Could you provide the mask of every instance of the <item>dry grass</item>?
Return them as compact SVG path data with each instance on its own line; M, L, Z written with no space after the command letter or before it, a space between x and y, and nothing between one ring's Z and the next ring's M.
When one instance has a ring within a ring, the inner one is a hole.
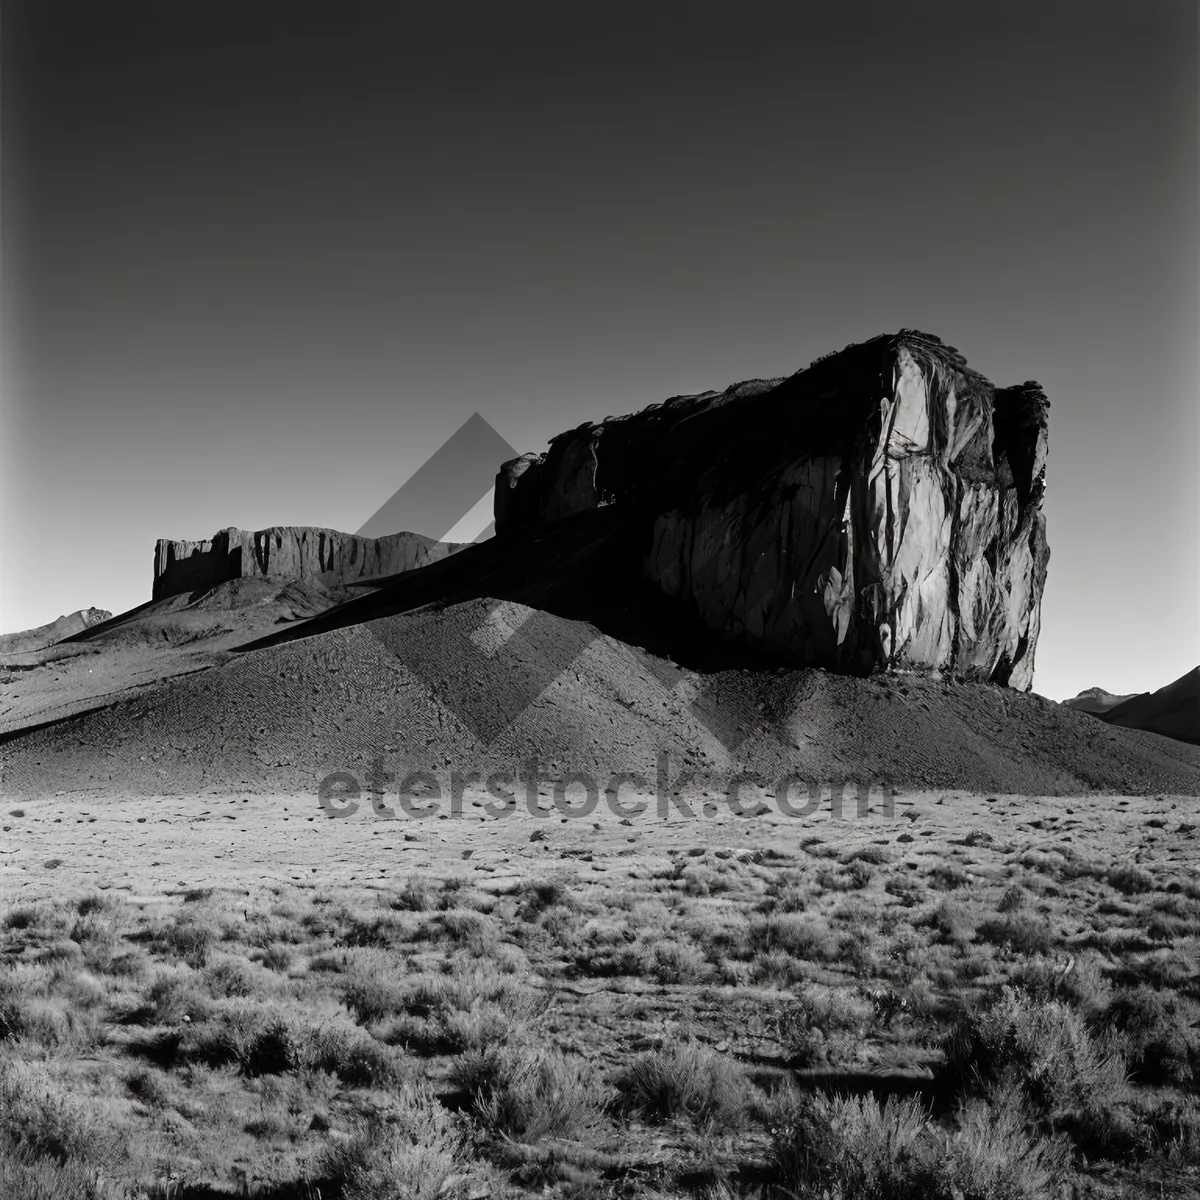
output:
M442 1200L467 1196L471 1184L485 1180L490 1172L471 1157L466 1127L445 1110L426 1087L407 1087L392 1095L386 1117L378 1116L357 1123L346 1138L324 1147L307 1169L309 1179L328 1190L337 1189L343 1200Z
M773 1150L774 1194L780 1197L836 1196L845 1200L955 1200L968 1196L975 1200L1035 1200L1055 1194L1069 1175L1067 1146L1031 1136L1018 1109L977 1103L964 1106L951 1126L937 1124L919 1101L819 1095L797 1106L791 1119L775 1130Z
M547 857L548 869L487 885L486 873L412 877L383 890L287 889L258 903L198 888L155 912L99 892L0 911L0 1196L14 1200L178 1200L226 1195L465 1200L540 1192L556 1196L800 1197L1024 1200L1079 1185L1087 1196L1153 1195L1152 1180L1186 1180L1200 1156L1200 888L1150 858L1132 865L1066 849L1038 850L983 837L924 839L905 828L887 846L819 841L770 853L686 846L618 879Z
M706 1127L732 1130L739 1128L746 1119L751 1096L750 1082L739 1065L696 1041L689 1041L645 1054L628 1063L615 1080L623 1108L652 1123L680 1118Z

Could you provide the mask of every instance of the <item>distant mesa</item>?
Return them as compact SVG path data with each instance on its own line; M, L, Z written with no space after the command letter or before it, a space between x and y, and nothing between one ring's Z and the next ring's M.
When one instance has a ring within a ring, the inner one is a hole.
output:
M343 585L374 580L423 567L462 549L465 544L441 542L416 533L400 532L381 537L365 537L324 528L302 527L273 527L253 532L231 527L218 532L210 539L198 541L159 540L156 544L152 598L158 600L184 593L205 591L235 579L258 577L297 579L319 578L334 579Z
M108 611L95 608L86 608L60 617L53 621L33 629L0 636L0 654L28 654L51 646L111 618L112 614Z

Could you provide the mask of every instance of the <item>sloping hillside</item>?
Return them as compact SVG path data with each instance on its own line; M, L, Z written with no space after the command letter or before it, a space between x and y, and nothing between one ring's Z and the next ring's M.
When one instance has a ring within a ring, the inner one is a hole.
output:
M109 619L113 615L106 610L88 608L64 615L51 622L35 628L19 632L0 635L0 656L32 653L52 645Z
M1104 714L1104 719L1111 724L1125 728L1145 730L1194 744L1200 745L1200 666L1172 683L1152 693L1137 695L1112 708Z
M532 758L551 779L585 771L603 791L616 772L639 772L653 791L660 754L665 754L672 787L686 768L700 773L691 788L724 788L731 773L746 772L769 782L790 771L823 784L839 780L1031 794L1193 792L1200 790L1200 750L1141 731L1111 727L1039 697L996 686L887 675L860 679L816 670L694 673L601 634L593 627L518 605L479 601L428 607L233 657L209 670L162 683L102 709L6 740L0 748L0 785L10 796L89 788L112 794L176 794L195 790L312 791L330 772L349 771L362 780L376 758L396 774L424 768L448 788L450 773L517 771Z

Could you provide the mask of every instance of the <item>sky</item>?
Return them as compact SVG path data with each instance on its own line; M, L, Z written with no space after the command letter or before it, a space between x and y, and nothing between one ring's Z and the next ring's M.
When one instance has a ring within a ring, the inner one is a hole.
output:
M3 396L0 408L0 630L24 629L87 605L121 611L149 599L156 538L205 538L220 528L297 524L356 530L475 412L518 450L540 450L556 432L679 394L793 372L829 350L907 326L938 334L998 385L1038 379L1052 401L1046 509L1051 553L1034 690L1058 700L1095 684L1120 693L1156 689L1200 662L1200 243L1198 237L1197 5L1179 0L1004 1L756 5L434 5L6 0L0 30Z

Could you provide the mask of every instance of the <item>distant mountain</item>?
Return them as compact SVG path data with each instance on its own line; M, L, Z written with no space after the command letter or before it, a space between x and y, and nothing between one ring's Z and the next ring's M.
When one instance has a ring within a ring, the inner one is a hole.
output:
M1200 666L1157 691L1133 696L1102 714L1106 722L1126 728L1145 730L1200 746Z
M92 608L86 608L61 617L42 626L32 629L0 636L0 654L25 654L46 648L66 638L83 631L108 619L113 615L109 611Z
M1093 687L1083 691L1073 698L1062 701L1063 704L1076 710L1096 714L1106 713L1113 708L1135 697L1137 694L1118 695L1110 693L1100 687Z

